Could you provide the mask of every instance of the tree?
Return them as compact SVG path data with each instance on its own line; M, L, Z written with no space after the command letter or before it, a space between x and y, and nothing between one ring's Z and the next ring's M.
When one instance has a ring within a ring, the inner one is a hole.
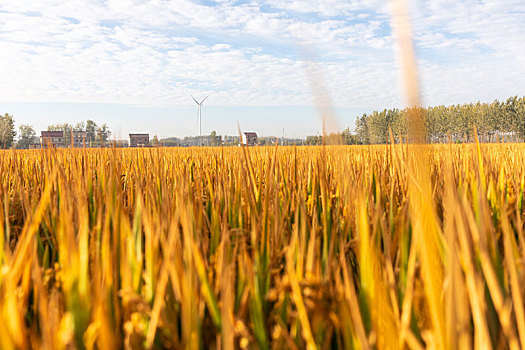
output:
M10 148L16 135L13 116L5 112L5 116L0 116L0 145L3 149Z
M217 136L217 134L215 130L213 130L210 135L209 137L210 141L210 145L213 146L218 146L221 144L222 140L221 141L221 136Z
M82 121L83 122L79 122L73 127L73 131L81 132L85 132L86 130L86 123Z
M35 130L34 130L32 126L27 124L24 124L19 127L20 132L20 136L18 142L17 147L21 149L27 149L33 143L36 136Z
M352 145L360 143L358 141L358 140L357 136L352 134L349 127L341 132L342 143L346 145Z
M368 144L370 141L369 133L368 120L368 116L367 114L363 114L362 116L357 118L356 123L356 127L355 132L360 143L364 144Z
M91 142L95 141L97 134L97 125L94 121L90 120L87 120L86 122L85 129L88 143L91 144Z
M107 125L104 122L104 124L97 128L97 133L98 139L100 142L100 143L102 147L106 141L107 142L108 139L111 133Z
M73 127L67 123L62 123L64 124L57 123L59 124L52 124L48 125L47 130L48 131L64 131L64 129L68 129Z
M305 144L308 145L321 145L322 143L322 136L307 136Z
M156 147L160 146L159 145L159 141L157 135L154 135L152 139L151 144Z

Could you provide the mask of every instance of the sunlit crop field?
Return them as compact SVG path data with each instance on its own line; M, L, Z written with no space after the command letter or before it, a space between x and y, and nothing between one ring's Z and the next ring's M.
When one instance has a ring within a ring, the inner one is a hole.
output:
M226 349L439 348L525 348L525 266L524 218L525 146L520 144L472 145L425 146L421 151L413 146L239 147L232 148L5 151L0 154L0 349L101 349L124 348Z

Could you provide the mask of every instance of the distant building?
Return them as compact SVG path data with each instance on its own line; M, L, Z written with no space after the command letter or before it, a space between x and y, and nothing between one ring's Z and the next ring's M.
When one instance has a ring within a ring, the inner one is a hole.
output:
M87 138L87 132L81 131L73 131L73 146L76 148L87 146L86 144Z
M69 147L71 144L71 135L73 140L73 147L76 148L84 147L86 143L87 137L87 133L83 131L73 131L72 135L63 131L41 131L41 142L44 147L50 145L57 148L65 147Z
M44 147L52 146L55 147L64 147L64 132L62 131L41 131L41 142Z
M130 141L129 144L130 147L148 147L149 145L149 134L129 134Z
M256 133L254 132L244 132L243 143L249 146L252 146L257 144L258 137Z

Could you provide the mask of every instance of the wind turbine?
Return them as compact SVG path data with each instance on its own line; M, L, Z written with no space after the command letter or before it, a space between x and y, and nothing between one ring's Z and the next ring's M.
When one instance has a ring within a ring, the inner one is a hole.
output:
M202 135L201 134L202 129L201 128L202 124L201 113L201 108L203 103L207 98L208 96L205 97L200 103L191 95L192 98L198 106L198 110L199 126L199 142L200 144L200 139Z

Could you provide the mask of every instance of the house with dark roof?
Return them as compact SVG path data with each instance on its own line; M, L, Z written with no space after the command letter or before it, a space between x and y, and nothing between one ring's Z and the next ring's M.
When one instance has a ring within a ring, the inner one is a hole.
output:
M49 146L58 148L63 147L65 146L64 139L64 132L62 131L41 131L41 142L44 147L49 147Z
M130 140L129 145L131 147L149 147L149 134L145 133L137 133L131 134L130 132L129 136Z
M258 137L256 133L254 132L244 132L243 142L244 144L249 146L253 146L257 144Z

